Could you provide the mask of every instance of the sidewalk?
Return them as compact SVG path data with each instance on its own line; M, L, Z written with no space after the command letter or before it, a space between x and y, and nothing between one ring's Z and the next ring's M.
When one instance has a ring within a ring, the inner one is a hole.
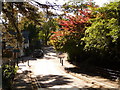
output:
M16 76L14 80L13 86L13 90L36 90L34 89L33 89L31 77L31 72L28 65L27 64L29 63L26 62L22 63L22 62L18 64L19 68L17 72Z

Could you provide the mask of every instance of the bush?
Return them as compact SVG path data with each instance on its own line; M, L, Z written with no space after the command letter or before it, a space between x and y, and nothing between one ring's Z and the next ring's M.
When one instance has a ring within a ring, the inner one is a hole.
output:
M17 67L14 68L14 66L6 65L2 65L2 85L4 90L11 90L12 88L12 82L17 71Z

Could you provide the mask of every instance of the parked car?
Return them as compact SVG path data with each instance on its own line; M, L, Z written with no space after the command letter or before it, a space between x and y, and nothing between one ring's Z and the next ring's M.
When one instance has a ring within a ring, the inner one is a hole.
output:
M43 57L44 55L43 50L39 49L35 49L33 53L33 57L36 58Z

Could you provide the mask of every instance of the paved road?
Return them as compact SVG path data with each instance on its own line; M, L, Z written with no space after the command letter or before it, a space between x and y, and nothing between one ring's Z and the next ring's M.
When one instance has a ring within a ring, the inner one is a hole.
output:
M91 87L92 84L87 83L84 81L72 76L72 75L69 74L64 71L64 68L59 61L55 52L48 51L44 57L45 58L34 60L30 60L30 66L31 66L30 68L33 73L34 76L37 77L38 81L41 86L41 88L82 88Z
M114 83L102 78L86 76L87 75L83 76L82 74L70 73L65 73L67 72L63 69L66 67L67 68L72 68L76 67L66 61L65 59L64 62L63 67L61 64L59 59L56 54L56 52L51 48L53 47L46 47L44 53L45 51L45 55L42 59L38 58L25 57L23 61L25 63L19 63L19 67L18 74L15 80L15 86L14 84L15 90L36 90L34 86L31 82L35 80L35 83L37 80L37 86L38 84L39 88L77 88L90 88L90 87L94 88L98 88L103 87L105 88L116 87L117 89L118 85ZM28 61L29 59L29 63L30 67L28 67ZM29 72L32 71L32 73ZM77 76L77 77L75 76L76 74ZM97 79L97 83L96 81ZM31 78L32 77L34 78Z

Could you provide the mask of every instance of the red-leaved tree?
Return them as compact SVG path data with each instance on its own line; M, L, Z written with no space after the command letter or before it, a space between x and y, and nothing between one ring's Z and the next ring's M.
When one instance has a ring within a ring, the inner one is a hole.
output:
M84 35L84 33L86 29L86 27L90 26L92 24L89 21L90 18L94 16L91 15L92 10L90 10L90 7L94 8L93 7L93 6L89 4L91 3L88 4L84 4L84 6L86 5L86 7L81 9L81 8L77 10L77 14L69 15L65 15L63 19L59 19L58 21L60 28L60 30L52 33L54 34L51 37L51 42L53 46L54 46L56 50L60 50L61 51L66 52L70 55L72 54L73 57L77 57L75 56L78 55L82 50L80 49L84 49L81 47L83 47L83 43L81 39ZM71 57L70 58L71 60Z

